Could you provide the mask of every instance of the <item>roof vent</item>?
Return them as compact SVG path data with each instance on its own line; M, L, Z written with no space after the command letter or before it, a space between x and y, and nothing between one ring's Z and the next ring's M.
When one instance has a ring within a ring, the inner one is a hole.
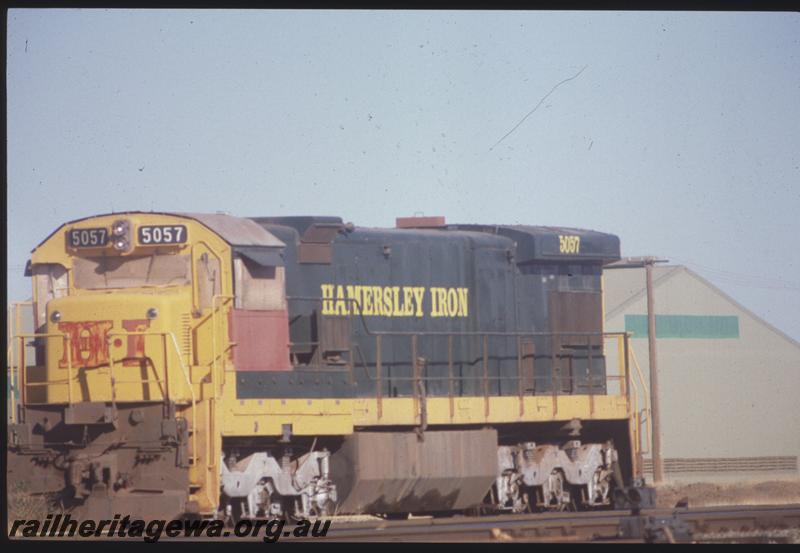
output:
M445 216L415 216L413 217L400 217L396 218L396 228L402 229L423 228L440 228L445 226Z

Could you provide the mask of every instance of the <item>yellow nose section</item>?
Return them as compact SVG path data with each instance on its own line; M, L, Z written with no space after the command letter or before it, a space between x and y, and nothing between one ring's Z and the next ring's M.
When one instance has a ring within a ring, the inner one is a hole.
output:
M176 393L183 394L181 366L188 366L186 337L191 308L191 295L183 291L176 290L171 292L143 293L107 293L57 298L48 303L48 335L46 349L46 369L43 382L46 392L46 401L50 403L70 403L80 401L160 401ZM177 372L171 384L168 372Z

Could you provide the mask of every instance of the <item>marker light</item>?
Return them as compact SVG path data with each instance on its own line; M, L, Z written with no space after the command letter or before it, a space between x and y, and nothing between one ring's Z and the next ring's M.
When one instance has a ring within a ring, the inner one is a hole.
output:
M152 320L153 319L157 318L158 314L158 309L154 307L152 307L148 309L146 314L147 318Z
M50 318L53 323L57 323L61 320L62 316L60 312L56 310L51 313L51 317Z

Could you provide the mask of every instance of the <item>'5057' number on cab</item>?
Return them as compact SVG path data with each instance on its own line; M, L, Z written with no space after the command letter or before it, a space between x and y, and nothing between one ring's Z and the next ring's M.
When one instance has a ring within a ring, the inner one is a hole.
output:
M107 244L109 234L107 228L83 228L81 229L72 229L68 231L67 236L68 245L73 248L85 248L102 247Z
M559 252L563 254L565 253L572 254L576 254L580 253L580 236L572 235L559 235Z
M157 226L140 226L138 229L138 238L139 244L146 245L176 244L186 242L187 230L184 225L161 225Z

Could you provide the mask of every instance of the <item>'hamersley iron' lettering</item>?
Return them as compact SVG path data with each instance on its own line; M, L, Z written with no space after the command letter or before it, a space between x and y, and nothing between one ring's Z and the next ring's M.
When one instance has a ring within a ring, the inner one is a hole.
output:
M422 317L426 315L433 317L468 317L469 289L464 287L381 286L321 284L321 294L323 301L322 315L354 315L396 317Z

